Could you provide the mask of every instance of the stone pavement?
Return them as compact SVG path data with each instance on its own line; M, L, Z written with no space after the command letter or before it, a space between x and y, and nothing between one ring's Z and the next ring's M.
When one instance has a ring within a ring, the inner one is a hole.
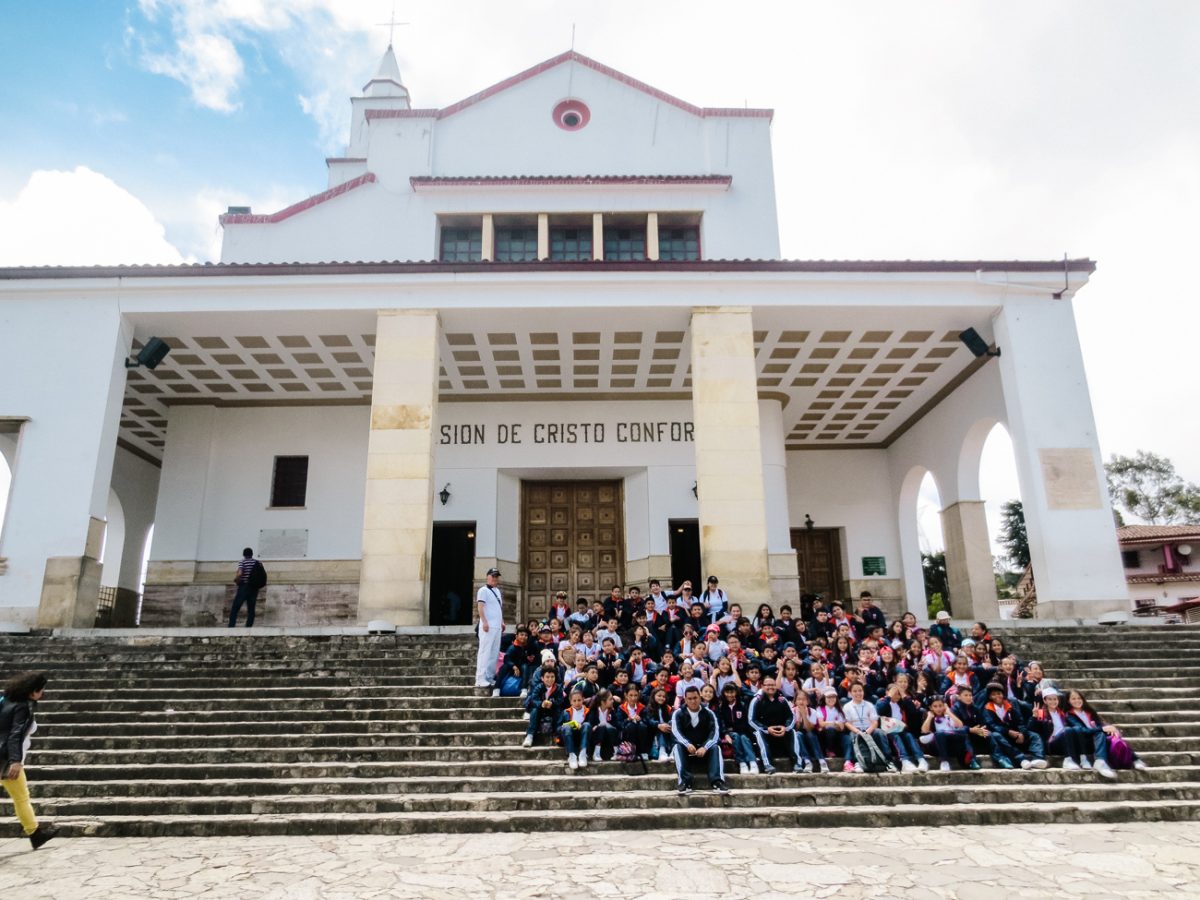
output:
M0 882L5 898L71 900L75 898L286 898L290 900L356 900L398 897L551 897L588 898L759 897L949 897L984 900L1011 894L1022 898L1200 896L1200 825L1187 822L1071 825L954 826L941 828L716 830L697 833L679 831L383 836L379 835L191 838L59 839L34 853L23 840L0 840Z

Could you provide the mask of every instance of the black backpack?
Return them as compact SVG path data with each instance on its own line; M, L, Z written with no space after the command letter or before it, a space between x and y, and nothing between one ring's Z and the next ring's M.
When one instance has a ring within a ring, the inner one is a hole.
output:
M251 590L260 590L266 586L268 579L266 570L261 561L255 560L254 566L248 578L248 585Z

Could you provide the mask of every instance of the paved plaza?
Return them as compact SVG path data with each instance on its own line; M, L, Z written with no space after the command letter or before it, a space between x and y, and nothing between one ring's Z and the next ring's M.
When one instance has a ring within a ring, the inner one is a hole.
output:
M1040 825L944 828L711 830L699 833L675 831L391 836L113 839L62 839L33 854L23 840L0 841L0 864L5 896L24 900L86 898L286 898L290 900L355 900L398 897L640 897L918 897L922 898L1085 897L1200 896L1200 825L1185 822L1107 825Z

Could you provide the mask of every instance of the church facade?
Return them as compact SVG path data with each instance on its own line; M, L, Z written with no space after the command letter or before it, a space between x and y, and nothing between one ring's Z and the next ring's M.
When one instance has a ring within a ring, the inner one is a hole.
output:
M557 591L594 600L615 586L713 576L743 609L870 592L890 611L925 608L915 500L923 477L932 472L939 489L955 617L996 617L996 594L978 471L984 440L998 422L1012 434L1042 617L1089 617L1129 607L1071 303L1095 269L1090 261L797 261L780 259L770 136L772 110L699 108L571 51L443 109L415 108L390 50L354 107L347 153L328 160L329 189L278 212L229 209L220 262L202 265L0 269L0 449L14 474L0 545L0 621L39 626L92 625L102 584L117 596L113 622L133 622L147 543L142 625L221 625L230 606L232 569L244 546L255 547L271 575L258 622L291 625L469 622L473 587L496 565L513 614L538 615ZM126 366L154 337L171 349L157 367Z

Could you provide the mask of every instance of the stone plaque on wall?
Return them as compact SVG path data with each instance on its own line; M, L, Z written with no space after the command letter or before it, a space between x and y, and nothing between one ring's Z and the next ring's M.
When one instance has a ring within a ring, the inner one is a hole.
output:
M1039 450L1039 455L1046 492L1048 508L1052 510L1081 510L1102 508L1103 503L1096 471L1091 450L1084 448L1049 448Z
M258 557L264 559L288 559L305 558L307 554L309 535L308 529L262 529L259 536L259 545L256 549Z

